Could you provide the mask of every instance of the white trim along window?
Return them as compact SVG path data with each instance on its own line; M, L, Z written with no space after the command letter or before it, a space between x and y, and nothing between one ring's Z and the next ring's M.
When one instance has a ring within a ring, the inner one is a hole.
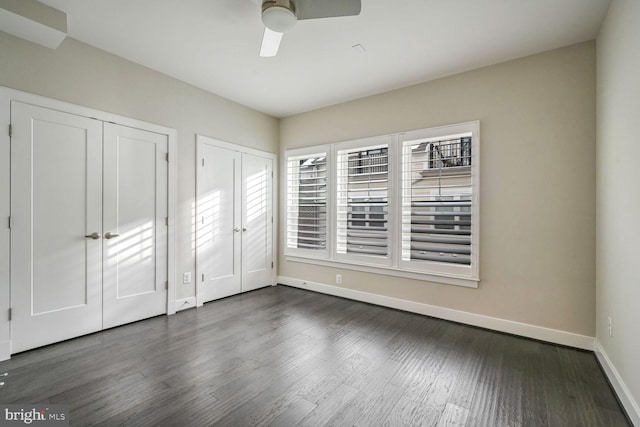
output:
M324 256L328 255L327 208L327 179L328 175L327 162L328 152L319 147L319 151L287 156L286 172L287 176L286 237L287 247L290 251L295 250L298 255L317 256Z
M425 280L477 288L479 280L479 121L287 151L285 156L286 168L286 240L285 254L288 260Z
M349 261L389 265L389 192L389 176L389 138L380 138L354 142L350 144L336 144L336 221L336 258Z

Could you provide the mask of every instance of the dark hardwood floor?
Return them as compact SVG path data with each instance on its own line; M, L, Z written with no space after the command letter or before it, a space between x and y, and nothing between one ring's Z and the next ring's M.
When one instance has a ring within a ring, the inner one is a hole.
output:
M202 308L159 317L20 354L0 364L0 373L9 372L0 391L0 403L59 403L71 406L71 425L253 426L258 425L291 426L386 426L629 426L593 354L417 315L278 285L210 303Z

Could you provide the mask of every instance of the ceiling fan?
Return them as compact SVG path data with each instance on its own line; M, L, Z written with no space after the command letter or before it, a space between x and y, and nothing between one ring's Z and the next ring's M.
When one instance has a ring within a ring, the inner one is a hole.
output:
M262 18L265 28L260 53L261 57L271 57L276 56L283 33L290 31L299 20L358 15L361 10L361 0L262 0Z

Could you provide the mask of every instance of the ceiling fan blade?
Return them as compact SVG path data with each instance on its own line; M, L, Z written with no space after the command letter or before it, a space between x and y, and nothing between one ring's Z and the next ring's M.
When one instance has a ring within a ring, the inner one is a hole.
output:
M321 18L347 16L352 16L360 14L361 8L361 0L298 0L295 2L297 10L297 16L298 20L314 19Z
M265 27L260 52L260 57L273 57L277 54L282 37L283 33L276 32L269 29Z

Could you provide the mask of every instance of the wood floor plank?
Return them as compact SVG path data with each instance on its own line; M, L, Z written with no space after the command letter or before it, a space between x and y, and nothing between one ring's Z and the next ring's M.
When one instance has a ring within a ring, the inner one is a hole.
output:
M375 392L369 392L365 401L366 405L365 409L359 412L359 417L353 422L353 426L366 427L377 425L382 425L382 420L386 420L387 416L396 405L404 393L403 389L388 382L383 388Z
M448 401L453 405L469 409L475 393L476 387L483 369L486 358L490 356L490 333L482 330L473 331L473 338L469 340L470 344L466 351L463 355L464 359L460 366L460 371L457 379Z
M277 417L266 425L275 427L294 426L299 425L303 419L304 419L318 406L304 399L300 398L293 402Z
M241 405L237 405L226 415L216 422L216 426L225 427L267 425L279 417L301 398L297 392L300 390L299 383L305 381L304 369L293 369L283 373L276 380L272 377L266 379L266 385L255 384L253 388L258 388L262 391L257 395Z
M419 425L423 421L420 419L422 407L442 368L447 353L446 349L441 347L431 352L431 357L426 360L418 359L413 360L411 369L404 378L404 393L386 417L385 423L391 425Z
M202 308L183 311L171 317L161 316L19 354L0 364L0 372L9 372L0 391L0 403L56 403L70 405L70 425L183 426L339 426L420 425L443 426L625 426L629 425L593 354L435 319L279 285L205 304Z
M510 340L516 341L516 345L505 345L503 359L501 367L501 385L497 397L496 425L517 426L522 425L523 421L522 395L523 387L523 374L525 367L525 350L528 340L516 337L510 337Z
M541 355L544 368L541 372L543 378L542 385L542 389L545 394L545 398L547 405L547 417L550 426L559 425L577 425L577 421L573 417L570 408L573 404L569 397L566 389L565 376L558 353L558 347L554 346L543 346L541 349Z
M300 426L311 427L325 425L334 415L334 414L342 410L345 406L349 405L351 400L357 396L357 390L344 384L340 384L332 393L326 393L316 402L317 406L301 421Z
M368 426L375 425L385 418L404 392L400 387L390 384L390 380L396 375L401 366L399 362L386 358L381 364L377 365L375 370L364 373L360 376L359 381L346 383L359 390L358 395L353 399L351 404L339 411L328 421L327 425L357 425Z
M530 340L526 340L522 342L524 350L523 358L522 385L521 401L522 415L522 425L526 427L532 427L545 426L549 425L547 414L547 403L543 391L543 378L542 374L544 367L540 350L541 344L535 341Z
M583 353L573 349L563 348L559 350L560 360L564 368L567 393L574 402L572 406L574 418L582 425L603 425L604 421L598 408L595 404L593 397L593 388L589 387L589 379L583 374L586 372L585 363L592 362L592 358Z
M467 420L469 410L451 403L447 403L446 407L436 427L461 427L465 425Z
M443 345L443 349L447 353L442 357L443 361L433 380L425 390L424 396L413 416L412 424L430 426L435 426L441 418L454 385L460 372L459 367L463 361L465 351L471 344L463 329L453 324L445 324L447 341Z
M500 335L491 336L491 354L486 358L479 377L469 411L467 425L471 427L491 427L497 425L496 420L498 405L498 394L502 385L501 380L502 371L501 370L507 337Z

